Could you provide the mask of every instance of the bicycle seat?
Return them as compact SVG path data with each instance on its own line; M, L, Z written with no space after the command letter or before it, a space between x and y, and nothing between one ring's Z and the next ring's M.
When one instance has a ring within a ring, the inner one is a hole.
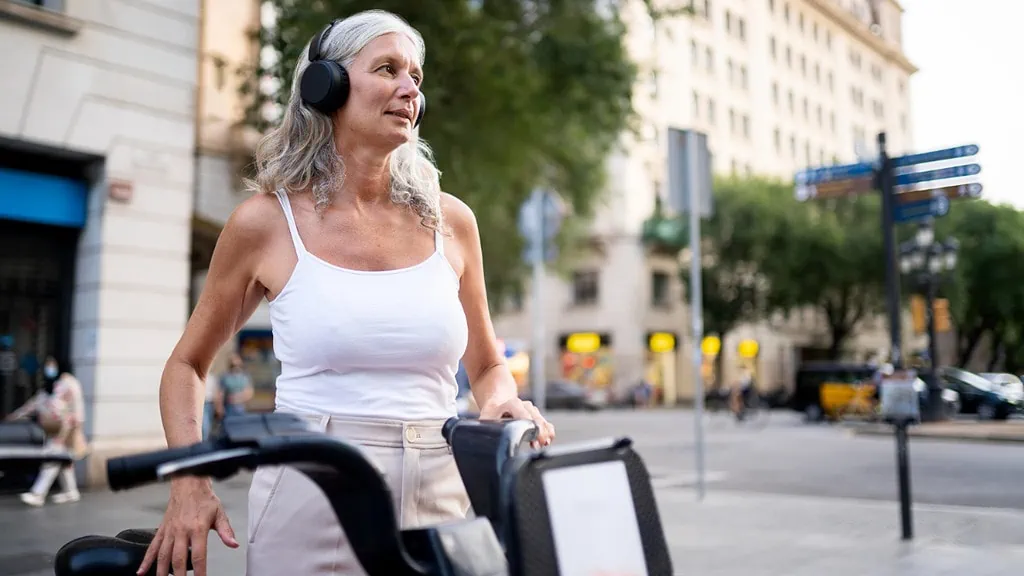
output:
M134 576L145 555L146 550L155 535L155 530L137 529L127 529L113 537L93 535L78 538L67 543L58 550L54 563L55 574L71 576ZM156 569L155 565L148 571L146 576L156 576ZM187 559L187 571L193 570L190 555Z

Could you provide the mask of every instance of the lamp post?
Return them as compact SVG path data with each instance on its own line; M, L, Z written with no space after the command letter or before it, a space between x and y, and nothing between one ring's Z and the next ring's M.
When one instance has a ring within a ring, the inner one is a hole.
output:
M959 242L954 238L949 238L942 242L936 242L933 223L929 221L920 224L914 238L900 245L900 266L903 274L915 278L914 287L919 290L923 287L926 298L926 311L928 342L928 368L925 376L928 392L928 398L922 418L923 421L934 421L942 418L942 391L937 374L938 362L938 355L934 307L939 285L956 266L959 246Z

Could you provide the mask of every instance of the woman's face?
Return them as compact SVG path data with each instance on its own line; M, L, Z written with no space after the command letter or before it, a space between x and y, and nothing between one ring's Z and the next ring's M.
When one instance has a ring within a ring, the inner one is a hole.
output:
M59 368L57 363L53 358L48 358L44 364L43 370L45 378L54 379L59 376Z
M341 129L353 134L357 141L376 144L390 151L411 140L413 136L413 123L419 111L419 89L422 79L422 72L417 61L415 49L412 41L403 34L392 33L378 37L365 46L348 69L351 88L349 98L340 111L338 118Z

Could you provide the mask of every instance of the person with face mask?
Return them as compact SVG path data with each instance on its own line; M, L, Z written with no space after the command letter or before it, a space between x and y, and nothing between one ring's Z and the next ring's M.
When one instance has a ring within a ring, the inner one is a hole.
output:
M76 461L86 456L87 444L83 431L84 421L84 406L82 389L78 380L67 371L61 369L61 364L52 356L48 356L43 366L43 386L38 393L22 406L8 416L8 420L32 418L43 428L47 435L47 448L68 451ZM21 495L21 501L32 506L42 506L59 474L64 490L51 498L55 504L79 501L80 496L72 465L45 464L41 469L31 490Z

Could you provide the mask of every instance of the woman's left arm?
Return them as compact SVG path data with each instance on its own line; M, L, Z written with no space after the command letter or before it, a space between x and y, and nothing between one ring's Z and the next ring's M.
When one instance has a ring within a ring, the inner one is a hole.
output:
M532 403L522 401L518 396L518 387L498 346L488 308L482 258L482 251L478 226L472 210L460 200L446 194L443 199L444 212L459 247L463 262L459 296L467 319L469 336L467 348L463 360L472 393L480 409L480 418L485 419L495 419L507 416L532 420L538 424L538 439L540 444L547 445L555 438L554 428Z

